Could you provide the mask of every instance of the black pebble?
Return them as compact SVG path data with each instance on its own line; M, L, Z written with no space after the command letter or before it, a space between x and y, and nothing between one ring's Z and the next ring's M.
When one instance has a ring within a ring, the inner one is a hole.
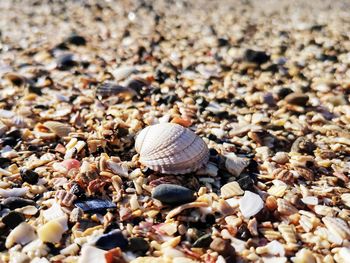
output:
M171 184L161 184L154 188L154 189L152 193L152 197L159 200L164 203L169 204L175 204L186 203L191 202L195 200L194 193L193 191L185 187L177 185Z
M156 72L155 80L159 83L161 84L165 82L165 80L170 76L167 73L163 72L162 71L158 69Z
M251 49L247 49L245 52L244 57L246 61L258 64L262 64L268 61L269 61L270 58L271 57L264 52L262 51L256 51Z
M193 243L193 247L198 248L208 248L213 240L212 241L211 234L206 234L200 237Z
M5 199L1 204L6 207L12 210L18 208L20 208L24 206L31 205L35 206L35 202L31 200L26 199L19 197L9 197Z
M137 253L143 255L147 252L149 248L149 244L144 238L138 237L134 237L129 239L129 243L128 250L130 250L132 252Z
M70 44L78 46L82 46L86 45L87 42L85 38L76 34L73 34L67 38L65 42Z
M12 210L26 206L31 205L31 206L35 206L36 205L34 201L18 197L9 197L2 201L2 205Z
M237 181L239 184L242 190L247 190L254 191L254 187L253 189L254 183L252 179L251 179L249 175L242 175L238 177L239 179Z
M22 222L25 221L25 216L21 213L13 211L11 212L2 218L2 222L8 227L12 229L13 229L17 226Z
M0 168L4 169L8 167L12 163L10 159L4 157L0 157Z
M38 181L39 177L38 173L35 172L31 170L26 168L22 168L20 171L21 179L22 177L23 182L26 182L33 185L34 183L35 185Z
M99 237L95 244L96 246L97 247L105 250L109 250L115 248L115 247L119 247L123 250L124 249L128 246L128 242L126 238L123 235L120 230L114 230L107 234L105 234Z
M293 90L289 88L285 87L283 87L279 89L277 93L278 98L281 99L285 98L288 95L294 92L293 91Z
M236 237L242 240L243 240L247 241L251 236L251 235L248 229L246 224L242 224L238 229L237 232Z
M62 70L67 70L77 65L77 63L74 59L72 54L64 54L60 56L59 56L56 61L57 65L57 69Z

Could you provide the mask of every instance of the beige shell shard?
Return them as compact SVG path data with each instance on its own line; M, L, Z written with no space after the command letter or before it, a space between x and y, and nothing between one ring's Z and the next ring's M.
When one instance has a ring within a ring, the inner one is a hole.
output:
M71 126L68 125L60 122L54 121L46 121L43 125L58 136L60 137L64 137L68 135L72 130Z
M140 154L140 162L151 169L162 173L173 174L185 174L197 170L207 163L209 156L208 148L204 141L192 131L180 125L173 123L162 123L146 127L140 133L136 138L135 147L136 151Z

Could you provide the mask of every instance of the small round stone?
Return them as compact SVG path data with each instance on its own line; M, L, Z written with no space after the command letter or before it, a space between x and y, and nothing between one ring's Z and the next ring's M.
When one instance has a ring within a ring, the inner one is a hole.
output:
M99 237L95 244L96 246L97 247L105 250L109 250L114 248L116 247L120 247L122 250L126 248L128 244L128 242L120 230L114 230L110 232Z
M171 184L161 184L154 188L153 192L152 193L152 197L164 203L169 204L173 204L186 203L191 202L195 200L194 193L193 191L185 187L177 185Z

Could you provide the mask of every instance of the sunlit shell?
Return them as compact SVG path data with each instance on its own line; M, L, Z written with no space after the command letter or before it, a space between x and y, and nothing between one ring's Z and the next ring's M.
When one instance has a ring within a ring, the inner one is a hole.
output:
M233 153L228 153L230 154L225 155L226 159L225 164L226 169L233 175L235 176L239 176L244 169L249 165L249 159L245 158L242 158L237 156Z
M230 182L221 187L221 196L226 199L227 198L228 198L239 195L243 195L244 193L240 186L237 182Z
M285 215L290 215L294 214L298 212L298 209L294 207L291 203L284 199L280 198L277 201L277 209L280 214Z
M7 249L11 247L15 244L19 244L23 245L28 243L36 238L35 229L34 227L29 224L25 222L22 222L22 223L12 230L8 236L7 236L5 245Z
M282 223L280 225L279 223L278 229L281 233L282 237L284 238L287 243L293 243L293 244L297 242L296 238L296 234L294 225L289 225Z
M162 173L175 174L185 174L196 170L206 164L209 158L209 153L208 148L204 141L192 131L180 125L172 123L162 123L151 126L149 126L142 130L136 139L135 146L136 151L140 154L140 162L151 169Z
M327 216L323 218L322 219L322 220L325 225L331 234L332 234L338 237L343 240L349 238L350 236L350 229L346 222L340 218L329 217Z
M58 136L60 137L64 137L68 135L72 130L71 126L68 125L60 122L54 121L46 121L43 125Z

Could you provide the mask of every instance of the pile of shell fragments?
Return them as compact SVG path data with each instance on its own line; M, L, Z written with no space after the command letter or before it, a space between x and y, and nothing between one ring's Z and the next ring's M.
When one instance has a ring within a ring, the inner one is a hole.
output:
M33 263L60 262L70 263L129 262L189 263L194 262L254 262L281 263L350 262L350 192L349 188L350 150L350 6L348 1L128 1L17 1L5 0L0 3L0 262Z

